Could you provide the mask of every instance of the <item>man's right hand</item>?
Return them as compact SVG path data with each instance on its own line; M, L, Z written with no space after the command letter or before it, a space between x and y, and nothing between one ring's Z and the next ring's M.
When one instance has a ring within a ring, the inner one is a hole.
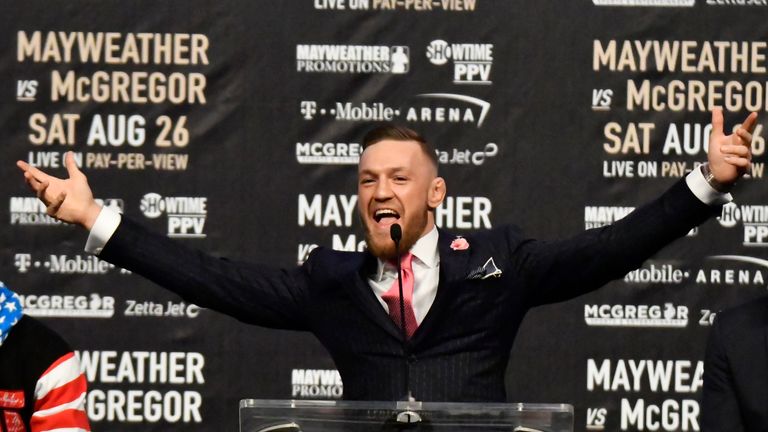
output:
M47 174L23 161L17 161L17 165L24 173L25 181L41 201L46 205L48 214L63 222L78 224L90 230L101 210L101 206L94 200L92 192L85 175L77 168L72 151L65 154L65 166L69 174L69 179L61 179Z

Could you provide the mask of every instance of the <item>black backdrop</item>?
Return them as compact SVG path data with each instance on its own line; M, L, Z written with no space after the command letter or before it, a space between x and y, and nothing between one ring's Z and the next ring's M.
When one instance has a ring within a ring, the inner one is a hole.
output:
M63 176L62 153L76 151L97 197L156 230L217 255L289 266L299 263L313 245L357 249L362 239L354 208L357 143L374 120L390 120L411 125L437 144L450 195L439 225L461 232L513 221L538 238L556 238L611 221L658 194L704 159L710 105L724 104L729 127L753 110L766 111L766 11L764 2L704 0L615 1L398 1L357 0L243 1L50 1L4 2L0 46L2 151L2 281L25 296L25 309L61 332L80 353L90 382L89 414L97 430L233 430L237 422L237 401L242 398L339 398L344 390L329 358L311 335L255 328L184 303L164 289L84 255L85 232L50 221L25 187L13 161L23 159ZM764 294L768 211L762 194L764 145L761 123L755 136L755 178L743 180L723 214L669 247L621 281L570 302L538 308L528 315L517 339L506 380L510 401L572 403L576 409L576 430L697 430L703 350L711 318L720 309Z

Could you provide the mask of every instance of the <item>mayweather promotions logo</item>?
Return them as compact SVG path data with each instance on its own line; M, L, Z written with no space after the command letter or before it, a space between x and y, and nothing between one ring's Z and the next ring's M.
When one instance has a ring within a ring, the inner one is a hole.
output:
M409 71L410 59L409 55L410 51L408 46L375 46L353 45L327 45L304 44L296 46L296 71L310 73L337 73L370 74L388 73L395 74L404 74Z
M291 392L292 398L301 399L341 399L343 395L343 384L337 370L296 369L292 370L292 390Z

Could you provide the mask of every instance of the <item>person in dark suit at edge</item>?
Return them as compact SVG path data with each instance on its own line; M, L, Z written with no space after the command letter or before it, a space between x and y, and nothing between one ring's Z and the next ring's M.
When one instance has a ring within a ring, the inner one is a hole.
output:
M768 297L764 297L727 309L717 314L709 336L705 360L701 431L706 432L748 432L768 431Z
M300 268L282 269L212 257L149 231L96 203L84 174L77 168L71 153L65 157L68 179L55 178L21 161L17 163L30 187L47 206L49 214L65 222L79 224L90 231L85 249L109 262L142 275L180 295L185 300L260 326L313 332L330 353L343 379L345 400L397 400L403 397L402 383L407 373L414 398L425 401L505 401L504 375L514 338L527 310L538 305L566 300L593 290L640 266L650 255L720 211L720 206L731 199L727 191L750 167L750 146L757 117L753 112L732 135L724 135L722 110L715 108L707 163L676 183L660 197L610 226L582 232L566 240L547 242L527 238L515 226L504 226L459 237L436 227L434 212L446 195L446 182L437 175L438 165L433 148L416 133L403 127L382 126L366 134L358 168L358 208L369 248L366 252L343 252L317 247ZM400 224L405 307L403 317L391 299L398 277L392 261L396 254L389 227ZM401 336L400 319L406 321L406 340ZM413 292L407 287L415 280Z

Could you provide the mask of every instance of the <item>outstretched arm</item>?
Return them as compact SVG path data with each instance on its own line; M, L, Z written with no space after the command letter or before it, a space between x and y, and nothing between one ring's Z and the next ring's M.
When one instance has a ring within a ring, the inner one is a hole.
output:
M89 252L98 254L99 258L141 275L178 294L190 302L225 313L245 322L271 327L301 330L307 330L305 303L309 265L299 269L287 270L266 266L238 263L210 256L160 235L154 234L125 218L121 218L116 226L102 239L105 243L93 249L87 248ZM16 165L23 171L26 182L47 207L48 214L62 221L80 225L91 231L101 212L101 207L94 199L86 177L76 166L73 153L69 152L64 158L69 178L63 179L49 175L20 160ZM103 219L98 223L103 227Z
M529 285L539 287L532 304L549 303L568 299L595 289L612 280L623 277L665 246L719 212L718 205L726 201L714 202L706 200L696 193L686 179L677 183L659 198L641 207L612 225L586 231L568 239L556 242L528 242L521 249L526 260L521 267L530 274L533 282ZM712 134L709 145L708 164L712 177L706 178L709 185L721 192L726 192L749 168L751 161L750 147L757 117L755 113L750 114L743 123L733 134L725 135L723 131L723 116L720 108L712 111ZM698 177L705 189L710 189L697 171Z
M708 154L708 161L715 185L719 185L722 190L727 190L741 177L749 171L751 160L751 151L752 133L756 127L757 114L753 112L747 117L743 123L733 134L724 135L724 123L722 110L716 107L712 112L712 132L710 138Z
M25 181L47 207L47 213L61 221L80 225L90 230L99 214L101 207L94 199L92 192L85 175L80 171L75 162L73 152L67 152L65 159L65 166L68 172L68 179L58 178L47 174L23 161L17 161L17 165L24 173Z

